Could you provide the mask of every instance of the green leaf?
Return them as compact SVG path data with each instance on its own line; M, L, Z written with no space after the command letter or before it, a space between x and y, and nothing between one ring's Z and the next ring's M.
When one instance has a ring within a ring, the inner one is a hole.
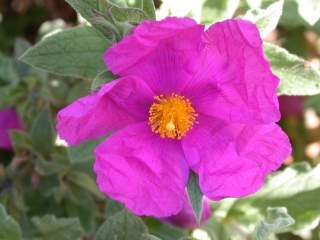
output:
M147 18L145 12L138 8L118 7L120 6L115 5L111 5L109 8L110 13L111 11L112 16L116 21L121 22L126 22L136 24L138 24L143 20Z
M103 194L98 190L96 183L91 176L83 172L72 170L74 171L71 171L66 174L66 178L71 182L72 182L85 190L86 190L96 196L100 200L105 198Z
M246 0L246 1L250 8L260 8L262 3L262 0Z
M274 208L268 208L267 211L267 216L266 221L263 221L257 226L256 231L256 239L259 240L268 240L270 235L274 233L278 233L282 231L295 222L293 218L289 215L286 208L284 207L278 207Z
M78 162L87 161L92 162L94 158L94 156L93 152L96 146L99 144L100 140L95 140L93 141L87 141L81 144L74 146L69 146L67 149L71 162L75 163Z
M56 74L67 76L83 78L93 78L105 68L102 58L103 52L112 44L104 36L93 28L88 26L82 26L68 29L46 37L33 47L28 50L21 58L21 60L31 65Z
M75 240L80 239L83 231L80 224L79 219L75 218L57 218L52 215L47 215L43 217L33 217L32 222L35 227L36 231L36 236L43 240L69 240L73 239Z
M147 18L152 19L156 19L155 7L154 2L153 0L142 0L142 9L145 13L147 17Z
M39 153L44 154L42 155L47 156L49 155L53 145L53 133L51 120L50 115L50 113L48 109L44 109L37 115L33 123L31 131L31 139L33 148Z
M264 43L264 51L271 65L273 71L280 79L280 85L278 89L278 95L314 95L320 93L320 71L311 66L307 64L307 62L300 58L295 55L291 54L286 50L282 48L269 43Z
M232 18L236 11L239 5L240 1L241 0L203 0L202 13L201 18L201 22L205 23L206 24L211 24L217 21L223 20L225 19Z
M64 201L65 207L66 212L67 210L67 215L70 217L74 217L79 218L81 225L86 232L87 233L91 233L95 230L96 226L96 214L97 216L95 205L96 204L93 200L93 202L88 202L88 203L85 207L80 205L78 205L71 201Z
M154 219L148 219L147 223L148 227L149 230L151 234L163 240L171 240L184 239L187 235L183 230L177 227L172 226L174 225L164 224L164 223Z
M56 159L50 161L40 158L38 159L37 159L35 163L37 171L41 176L48 176L60 173L65 170L68 166L63 162L60 161Z
M282 14L283 7L284 1L280 0L268 6L268 8L264 9L252 9L247 12L243 18L250 21L254 23L258 26L260 33L261 37L264 38L271 32L275 29L279 21Z
M296 28L300 26L306 26L308 25L298 12L298 5L296 0L291 0L289 1L285 0L284 3L283 14L280 20L280 24L286 28L287 29L292 29Z
M14 68L13 60L12 59L8 57L3 55L0 52L0 86L4 84L15 83L19 81L19 77L18 74Z
M91 90L94 91L99 89L101 85L111 81L115 79L116 79L116 75L115 77L110 71L105 70L96 76L96 77L93 81L91 85Z
M93 21L94 13L95 12L101 10L102 10L105 8L105 4L101 4L106 2L107 1L91 0L66 0L67 3L77 12L84 18L89 21L92 25L102 32L103 32L103 28L102 30L101 27Z
M199 186L199 182L198 177L195 173L191 172L190 173L187 188L189 197L197 222L200 223L201 216L202 212L202 193Z
M107 219L98 230L95 240L99 240L141 240L142 237L147 231L146 227L142 221L127 211L124 210Z
M318 0L296 0L298 4L298 11L301 17L303 17L303 19L311 25L314 25L320 18L320 1Z
M121 203L111 199L108 199L106 203L106 207L105 212L106 218L108 218L113 216L124 209L124 207Z
M19 225L18 224L11 216L7 215L7 213L4 207L0 204L0 240L21 240L22 238L22 233Z
M269 207L275 207L282 206L287 208L289 213L295 220L295 224L291 225L289 230L300 230L312 227L312 223L319 220L320 212L320 165L319 165L312 169L307 163L300 163L287 168L283 171L278 172L271 176L261 190L253 196L244 199L240 199L234 203L228 217L238 221L239 222L245 222L244 218L248 218L250 214L251 220L257 222L264 212ZM235 215L232 213L238 213ZM247 222L245 225L249 225Z
M121 34L119 30L112 22L108 21L104 15L102 13L98 12L94 12L93 17L89 21L96 25L94 26L99 26L99 29L110 42L114 42L121 39Z
M27 49L31 47L31 44L25 40L21 38L17 38L15 42L14 49L14 64L18 74L19 74L20 78L22 78L28 74L29 74L30 70L30 66L18 60L20 56L22 56L25 51L27 51Z
M226 228L224 223L217 220L215 216L214 218L210 219L204 227L204 228L207 232L212 240L231 240L231 239Z
M18 59L27 49L31 47L31 44L27 41L21 38L17 38L15 41L14 50L14 57Z
M16 154L22 154L25 150L29 150L31 147L31 140L29 136L28 136L26 132L19 130L11 130L10 133L11 140L13 144L13 148Z
M67 96L67 102L70 103L76 100L81 97L86 96L90 90L90 82L88 81L79 81L73 85L69 91L69 92Z
M157 237L150 234L143 234L142 239L143 240L161 240L161 239Z

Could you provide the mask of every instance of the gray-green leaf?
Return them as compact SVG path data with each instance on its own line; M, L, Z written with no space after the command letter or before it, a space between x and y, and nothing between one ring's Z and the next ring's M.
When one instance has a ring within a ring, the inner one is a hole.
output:
M92 177L87 174L83 172L72 170L74 171L71 171L66 174L66 178L71 182L72 182L85 190L92 193L93 194L99 199L104 199L104 195L99 191L95 182Z
M297 0L298 6L298 11L301 17L307 22L311 25L314 25L320 18L320 1L318 0Z
M280 79L280 85L278 89L278 95L314 95L320 93L320 71L311 66L304 60L295 55L291 54L286 50L282 48L272 44L268 43L264 43L264 51L271 65L273 71Z
M7 215L7 213L4 207L0 204L0 240L20 240L22 239L22 235L20 226L18 224L11 216Z
M217 21L219 21L225 19L232 18L236 11L239 5L240 1L241 0L222 0L224 1L218 0L203 0L202 7L201 22L208 24L211 24Z
M120 7L116 5L112 5L109 9L109 10L116 21L121 22L127 22L137 24L141 22L143 20L147 18L147 17L145 12L138 8Z
M142 9L145 13L147 17L147 18L152 19L156 19L155 7L154 2L153 0L142 0Z
M62 31L47 37L31 48L21 57L21 60L31 65L53 73L68 76L84 78L93 78L105 68L102 58L103 52L110 46L111 42L107 40L104 36L93 28L88 26L82 26Z
M147 231L146 227L143 222L132 214L125 210L124 210L107 219L102 225L99 229L96 235L96 240L141 240L143 236Z
M200 223L202 210L202 193L199 186L199 182L198 177L195 173L191 172L190 173L187 188L189 197L197 222Z
M36 236L43 240L68 240L73 239L75 240L80 239L83 231L80 224L79 219L75 218L57 218L52 215L47 215L43 217L33 217L32 222L35 227L36 231Z
M6 84L15 83L19 81L19 76L15 68L14 67L13 61L12 59L8 57L3 55L0 52L0 86L4 84Z
M282 14L283 6L284 3L283 0L280 0L272 4L265 9L252 9L247 12L243 18L251 21L257 25L259 29L261 37L264 38L272 31L275 29L279 21Z
M91 88L92 91L98 90L102 84L104 84L113 80L116 78L110 71L105 70L96 76L96 78L92 81Z
M99 0L66 0L67 3L84 18L90 22L93 16L94 11L97 11L104 7L105 6L102 6Z
M260 8L262 3L262 0L246 0L246 1L250 8Z
M31 137L32 145L36 151L44 155L44 156L48 156L52 148L53 144L53 132L52 125L50 117L50 113L48 109L43 109L38 115L34 121L32 126L31 133Z
M287 208L289 213L295 220L295 224L291 225L289 230L298 230L307 229L312 226L312 222L319 221L320 211L320 165L319 165L312 169L307 163L300 163L287 168L283 171L277 173L270 177L265 185L258 193L251 197L243 199L240 199L233 204L229 217L234 219L235 221L244 222L243 220L251 214L251 221L257 221L266 208L282 206ZM232 216L231 212L238 213ZM247 214L238 214L242 212Z
M270 235L274 233L278 233L282 231L295 222L293 218L289 215L286 208L284 207L277 207L273 208L268 208L267 210L267 214L266 221L263 221L257 226L256 231L256 239L259 240L268 240Z
M157 237L150 234L143 234L142 239L143 240L161 240L161 239Z

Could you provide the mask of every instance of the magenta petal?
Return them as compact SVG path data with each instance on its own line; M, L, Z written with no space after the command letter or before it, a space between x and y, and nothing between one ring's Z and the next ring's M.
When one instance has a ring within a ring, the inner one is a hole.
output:
M198 173L200 181L200 186L204 194L211 199L216 200L228 197L243 197L258 190L263 183L265 176L272 171L280 167L283 162L291 153L291 146L287 136L276 124L246 126L241 124L216 123L216 121L201 118L200 120L201 127L195 128L183 141L183 147L187 160L194 170Z
M177 214L166 218L161 219L164 221L183 228L192 229L198 227L199 227L199 225L196 220L190 201L186 195L185 198L183 209ZM204 197L203 199L202 206L202 211L201 216L200 225L204 224L207 220L211 217L212 213L211 209L209 205L208 199Z
M13 147L12 146L9 133L11 129L21 129L22 125L19 117L18 114L15 109L11 108L7 109L4 109L0 110L0 148L9 150Z
M104 60L108 68L112 70L112 72L121 76L132 75L136 75L145 80L156 94L161 94L174 91L178 92L186 82L192 75L200 52L201 38L204 26L198 24L193 20L189 18L183 18L169 17L161 21L145 21L135 28L132 34L126 37L120 42L116 44L105 52L104 56Z
M177 213L182 209L184 202L183 197L188 175L188 170L180 143L174 140L162 139L158 136L152 133L147 123L139 123L128 127L116 133L97 147L95 151L96 159L94 166L94 170L97 176L97 183L101 191L112 198L125 204L126 207L138 215L145 215L159 217L166 217Z
M106 84L97 92L79 99L60 111L57 118L57 129L60 137L65 140L70 144L78 144L85 140L93 139L107 134L107 133L124 127L131 123L143 121L148 117L148 112L149 108L152 103L154 94L142 80L135 78L126 77Z
M264 56L262 42L257 27L252 23L242 20L228 20L214 24L204 34L203 39L205 46L198 64L198 69L185 91L195 104L198 112L211 116L234 122L259 124L270 123L278 121L280 117L276 92L279 80L276 76L272 74L270 67Z

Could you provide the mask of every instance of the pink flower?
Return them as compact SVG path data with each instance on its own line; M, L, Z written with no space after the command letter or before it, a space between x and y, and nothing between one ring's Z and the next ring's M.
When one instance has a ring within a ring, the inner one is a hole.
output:
M243 20L229 20L215 24L205 31L203 26L188 18L178 18L170 17L160 21L145 21L135 28L133 32L104 53L104 60L108 68L121 77L110 83L104 84L99 91L79 99L59 112L57 128L60 136L70 144L76 144L111 133L113 134L96 148L94 169L100 190L112 198L125 204L127 208L137 214L164 217L179 213L184 207L184 196L190 168L198 174L200 187L204 195L213 200L218 200L229 197L242 197L255 192L262 186L265 176L279 167L292 151L288 138L276 124L280 117L276 91L279 81L271 72L270 67L263 54L262 45L258 30L254 24Z
M9 150L12 148L9 132L12 129L20 129L22 128L19 116L15 110L11 108L7 108L9 109L4 109L0 110L0 149L4 149Z
M198 227L199 227L199 225L196 220L191 204L188 198L186 196L182 210L177 214L172 216L161 219L165 222L184 228L188 229L192 229ZM201 216L200 225L204 224L211 216L212 214L208 201L206 198L203 199Z

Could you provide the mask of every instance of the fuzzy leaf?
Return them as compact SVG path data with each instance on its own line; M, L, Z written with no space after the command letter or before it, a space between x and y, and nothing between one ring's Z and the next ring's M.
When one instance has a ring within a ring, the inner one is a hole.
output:
M143 235L145 234L147 230L146 227L140 219L136 217L132 214L125 210L124 210L107 219L98 230L95 240L100 240L141 240Z
M282 14L283 6L284 2L281 0L272 4L265 9L252 9L247 12L243 18L252 22L256 24L258 27L262 38L264 38L271 32L275 29L279 21Z
M211 24L217 21L220 21L225 19L232 18L236 11L240 3L240 0L203 0L201 22L208 24Z
M193 210L198 223L200 222L202 209L202 194L199 186L199 182L198 177L195 173L191 172L189 178L187 187L189 198L190 199Z
M105 4L101 4L106 2L107 1L91 0L66 0L67 3L77 12L84 18L89 22L97 29L102 32L103 32L103 28L93 20L94 18L95 12L100 10L104 10L105 6Z
M320 71L307 64L307 62L295 55L291 54L286 50L282 48L272 44L268 43L264 43L264 50L267 57L271 65L273 71L280 79L280 85L278 89L278 95L314 95L320 93Z
M83 231L80 224L79 219L75 218L56 218L55 216L51 215L46 215L46 216L39 218L41 217L34 217L32 218L32 222L35 227L37 235L38 236L39 236L41 240L68 240L73 239L75 240L80 239L81 236Z
M8 57L3 55L0 52L0 86L6 84L19 82L19 76L17 72L14 68L13 60L12 59Z
M87 174L83 172L72 170L74 171L71 171L66 174L66 178L69 179L70 182L72 182L85 190L92 193L93 194L99 199L103 200L104 199L104 195L99 191L95 182L92 177Z
M14 56L15 58L19 58L27 49L31 47L31 44L27 41L21 38L17 38L15 41L14 50Z
M126 22L135 24L139 24L142 20L146 19L147 17L145 12L138 8L120 7L116 5L112 5L109 9L109 10L116 21L121 22Z
M116 79L116 75L115 77L110 71L105 70L96 76L96 77L93 81L91 85L91 90L94 91L99 89L101 85L111 81L115 79Z
M11 130L10 132L10 136L13 146L13 148L16 154L20 154L27 150L27 149L30 150L31 146L31 140L29 136L26 132L19 130Z
M99 26L99 29L107 39L111 42L115 42L117 39L120 40L120 33L116 26L111 22L107 20L105 16L102 13L98 12L94 12L94 14L90 21L91 22L95 24L95 26Z
M251 214L251 221L256 222L268 207L275 207L282 206L287 208L290 215L294 218L295 222L288 230L299 230L311 228L312 223L319 221L320 217L320 165L312 168L306 162L288 167L283 171L278 172L269 178L267 182L261 190L250 198L240 199L234 203L229 213L233 212L238 214L229 216L240 222L244 222L245 226L249 224L244 219L249 217Z
M295 222L293 218L289 215L286 208L284 207L278 207L274 208L268 208L267 210L267 214L266 221L263 221L257 226L256 231L256 239L259 240L268 240L270 235L274 233L278 233L282 231L286 228L291 225Z
M45 156L48 156L52 148L53 142L53 133L49 110L47 109L42 110L35 119L32 126L31 133L31 138L32 144L35 150Z
M142 239L143 240L161 240L161 239L157 237L150 234L143 234Z
M181 240L186 238L187 234L182 229L169 224L163 224L162 222L152 219L152 222L147 226L149 226L149 230L151 234L163 240L177 240L175 239Z
M318 0L297 0L298 6L298 11L301 17L312 26L313 25L320 19L320 1Z
M153 0L142 0L142 9L145 13L147 17L147 18L152 19L156 19L155 7L154 2Z
M98 0L66 0L66 2L68 2L74 10L81 14L82 17L88 20L92 17L94 9L95 10L99 10L99 4L100 4Z
M250 8L260 8L262 3L262 0L246 0L246 1Z
M3 240L20 240L22 239L22 235L20 227L18 224L11 216L7 215L7 213L4 207L0 204L0 239Z
M102 60L103 52L110 46L111 42L107 40L104 36L93 28L88 26L82 26L62 31L47 37L31 48L21 57L21 60L31 65L53 73L68 76L84 78L93 78L100 72L106 68Z

